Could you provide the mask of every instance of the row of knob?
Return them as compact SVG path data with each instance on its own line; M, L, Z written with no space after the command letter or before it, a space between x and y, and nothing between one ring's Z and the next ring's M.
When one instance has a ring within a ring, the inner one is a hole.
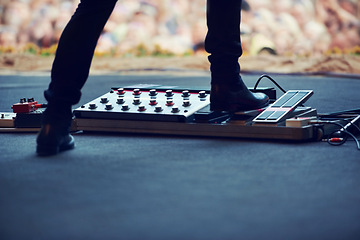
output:
M34 98L30 98L26 99L27 98L21 98L20 101L20 103L30 102L28 103L32 102L35 102Z
M161 105L156 105L154 109L154 112L161 112L164 110ZM171 112L176 113L180 111L178 106L168 105L166 106L172 106L171 111ZM122 111L129 111L130 109L129 105L125 104L123 104L121 108ZM137 111L142 112L147 110L145 106L146 105L139 105ZM112 104L106 104L105 107L106 110L111 110L115 107L112 106ZM97 107L95 103L90 103L89 105L89 109L96 109Z
M140 89L133 89L132 94L134 96L132 104L137 106L138 111L142 112L147 110L145 105L141 105L141 101L140 96L142 93ZM147 91L151 97L149 104L150 106L154 106L154 112L162 112L163 110L162 106L157 103L156 97L159 93L154 89ZM176 113L180 111L178 106L175 106L173 99L174 93L172 90L166 90L165 95L167 98L165 106L172 107L170 112ZM119 96L116 102L117 104L122 105L121 108L122 111L129 111L130 109L129 105L125 104L125 100L124 96L126 92L122 87L116 90ZM187 107L191 106L189 98L191 93L187 90L182 91L183 102L182 106ZM100 103L104 104L106 110L111 110L114 108L107 97L103 97L100 99ZM207 96L206 91L199 91L198 96L200 99L200 101L204 101ZM89 109L96 109L98 106L94 103L89 103ZM185 110L186 113L189 110ZM114 91L110 92L113 93Z
M136 96L138 96L142 94L141 90L139 89L134 89L132 94ZM173 90L166 90L165 95L167 97L171 97L174 95ZM155 96L159 93L155 90L157 89L152 89L150 90L149 91L149 96ZM203 98L204 98L207 96L206 91L201 91L198 93L198 97ZM190 92L188 90L184 90L183 92L182 90L182 97L188 97L190 96ZM125 90L122 88L118 88L117 91L118 95L125 95Z
M169 106L173 106L174 104L173 100L172 98L168 98L166 101L166 105ZM184 101L183 99L183 105L184 107L188 107L191 105L190 100L185 99ZM134 98L133 100L133 104L136 105L140 105L141 103L141 102L140 98ZM123 104L125 103L125 99L122 97L121 97L117 99L116 103L119 104ZM158 104L157 100L155 99L150 99L149 105L154 106ZM108 98L104 97L105 98L101 98L100 102L104 104L108 103L109 102Z

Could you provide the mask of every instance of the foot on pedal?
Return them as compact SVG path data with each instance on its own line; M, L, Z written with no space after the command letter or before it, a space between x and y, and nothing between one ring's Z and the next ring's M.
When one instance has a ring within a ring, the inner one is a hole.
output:
M249 90L242 81L240 76L239 82L235 84L212 84L211 88L210 101L211 102L210 107L211 111L225 111L234 112L251 110L263 108L269 105L269 98L266 94L262 93L254 93Z

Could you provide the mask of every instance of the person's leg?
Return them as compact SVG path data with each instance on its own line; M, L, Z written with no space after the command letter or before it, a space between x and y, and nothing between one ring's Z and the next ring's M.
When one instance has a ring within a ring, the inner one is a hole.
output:
M72 118L72 106L80 101L81 94L81 90L88 77L91 63L96 45L99 37L116 3L116 0L81 0L80 4L61 35L52 68L51 75L51 81L48 88L44 93L45 97L48 102L48 106L44 112L43 117L43 125L37 139L37 151L39 155L48 155L57 153L58 151L73 148L74 144L72 137L68 134Z
M242 49L240 37L240 30L241 8L242 0L225 0L221 1L215 0L207 0L207 22L208 30L205 42L205 48L208 53L210 53L209 60L211 64L212 83L222 83L225 81L233 81L235 76L239 74L240 70L240 67L238 63L238 59L242 54Z
M267 96L263 94L254 94L249 91L243 82L240 76L240 67L237 59L242 55L242 49L240 35L241 10L242 0L225 0L221 1L215 0L207 0L207 18L208 32L205 41L205 49L210 55L208 58L210 63L211 79L211 109L218 111L238 111L259 108L266 106L269 100Z
M61 35L51 73L51 81L48 88L45 92L45 98L47 99L49 106L47 110L52 115L62 118L62 116L69 117L69 108L80 100L81 94L81 90L88 77L91 63L96 45L99 37L116 3L116 0L81 0L80 4ZM59 109L64 109L64 112L59 112ZM63 106L67 106L66 112Z

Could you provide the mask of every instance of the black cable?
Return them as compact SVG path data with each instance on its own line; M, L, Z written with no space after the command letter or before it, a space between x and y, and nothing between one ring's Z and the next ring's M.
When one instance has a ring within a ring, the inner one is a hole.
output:
M332 116L336 116L344 114L359 114L360 112L360 108L356 109L345 110L341 111L335 112L320 114L323 116L328 116L328 117Z
M272 78L268 75L264 74L260 76L255 85L254 89L255 91L257 87L261 80L265 77L272 81L283 93L286 93L286 91Z
M355 119L350 120L346 119L343 119L349 123L347 124L349 124L354 127L360 132L360 127L359 127L351 121Z

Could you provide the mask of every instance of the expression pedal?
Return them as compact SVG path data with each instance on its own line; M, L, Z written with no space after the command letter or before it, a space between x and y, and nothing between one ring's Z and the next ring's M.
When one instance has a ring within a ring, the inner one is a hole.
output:
M275 124L283 121L287 118L296 110L298 106L302 104L310 98L313 94L313 90L289 90L254 119L255 123Z
M254 124L256 119L269 109L261 109L238 113L234 115L224 112L219 113L210 111L210 92L205 90L183 89L167 89L160 86L155 87L134 87L116 88L74 110L77 129L84 131L134 133L157 134L193 136L269 139L292 140L311 140L315 137L312 125L295 127L278 124ZM306 107L297 107L307 100L313 94L307 91L305 96L302 91L292 101L286 93L281 101L287 102L286 107L292 103L292 108L281 107L288 112L277 119L285 123L286 119L300 114L313 117L317 115L316 110ZM272 112L277 105L273 105L269 107Z

